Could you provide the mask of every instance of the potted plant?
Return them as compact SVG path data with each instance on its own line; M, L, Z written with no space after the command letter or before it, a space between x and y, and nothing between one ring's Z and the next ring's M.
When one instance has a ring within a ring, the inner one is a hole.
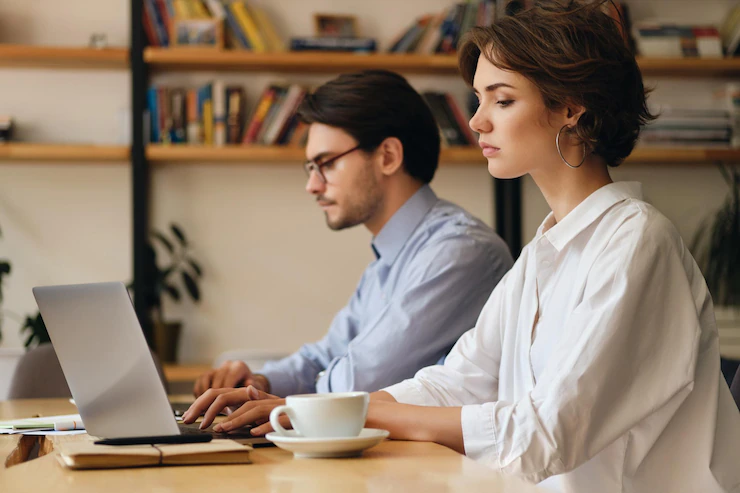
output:
M192 255L189 243L182 229L178 225L171 223L169 229L172 234L171 238L159 231L153 231L151 235L168 255L168 260L161 265L158 261L157 250L152 242L148 243L146 260L149 265L148 271L152 274L147 286L146 300L153 311L153 322L154 348L162 362L174 362L177 358L177 348L182 324L178 321L170 321L165 318L162 307L162 300L164 296L169 296L173 302L180 302L183 297L181 291L184 286L184 292L196 303L200 300L199 280L202 276L202 268Z
M692 242L692 250L705 278L714 303L720 338L735 339L740 338L740 170L724 164L720 168L723 176L729 187L727 198L718 211L707 218L697 231ZM724 356L733 360L740 360L740 344L736 350L723 352ZM728 366L727 371L733 372Z
M0 305L2 304L3 298L3 281L4 277L10 274L11 268L9 261L6 259L0 259ZM2 311L0 311L0 342L2 339L2 330L3 315ZM2 232L0 230L0 236L2 236Z

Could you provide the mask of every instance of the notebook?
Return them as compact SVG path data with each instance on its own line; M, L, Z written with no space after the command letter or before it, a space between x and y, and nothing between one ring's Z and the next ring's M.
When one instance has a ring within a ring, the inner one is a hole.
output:
M251 446L242 444L229 440L221 440L204 443L161 445L122 446L96 445L89 441L60 442L55 448L59 451L58 460L65 467L72 469L100 469L188 465L245 464L251 463L250 456Z

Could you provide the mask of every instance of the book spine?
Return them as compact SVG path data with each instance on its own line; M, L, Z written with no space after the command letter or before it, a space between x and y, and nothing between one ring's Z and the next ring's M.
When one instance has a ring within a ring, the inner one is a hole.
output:
M473 146L478 146L478 140L469 126L467 121L460 108L457 104L453 96L449 93L445 93L444 96L445 100L450 111L467 144Z
M276 88L273 86L269 86L263 93L259 101L245 133L243 139L243 144L249 144L254 143L265 118L271 107L275 98L276 92Z
M245 33L242 29L232 10L227 3L223 3L225 18L228 25L237 42L237 46L246 50L250 50L251 46Z
M280 52L285 51L285 46L267 13L262 7L255 5L251 5L250 9L255 19L256 23L261 30L267 46L269 47L270 51Z
M147 92L147 98L150 116L150 131L151 133L150 138L152 143L160 143L159 116L158 91L156 87L152 85Z
M258 28L251 15L247 9L246 4L240 1L234 1L229 6L238 21L240 26L245 32L250 44L255 52L260 53L266 52L266 47Z
M143 10L143 16L142 21L144 30L150 46L157 47L162 46L158 37L156 29L152 20L149 15L149 9L145 8L141 10Z
M196 89L189 89L187 92L187 142L194 144L198 144L202 143L201 129L200 122L200 117L198 109L198 94Z
M224 82L221 80L216 80L213 84L213 95L212 99L213 103L213 142L216 147L223 147L226 143L226 98Z
M153 22L154 27L161 46L169 46L169 37L167 29L162 18L161 17L154 0L144 0L144 8L147 9L149 17Z
M244 129L244 120L245 94L243 89L239 87L230 87L226 89L227 93L227 144L235 144L239 143Z
M285 126L289 123L290 118L294 113L304 96L305 92L303 88L298 85L291 85L287 92L282 105L277 113L273 122L266 132L263 141L264 145L273 145L277 143L281 133L285 130Z
M268 112L257 136L254 142L261 145L265 145L265 136L271 126L284 103L287 92L287 88L280 86L276 86L276 93L275 98Z

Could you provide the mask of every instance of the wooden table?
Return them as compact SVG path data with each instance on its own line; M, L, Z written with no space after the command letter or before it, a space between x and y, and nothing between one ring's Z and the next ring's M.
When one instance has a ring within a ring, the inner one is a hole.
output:
M487 493L508 492L535 493L541 490L514 478L503 476L480 464L437 444L394 441L386 441L366 451L360 459L293 459L292 454L277 448L255 449L252 454L253 465L141 468L137 469L72 471L59 466L53 448L55 440L74 440L85 436L39 437L41 458L25 461L24 454L38 438L13 435L0 435L0 457L10 459L4 469L0 460L0 492L102 492L137 491L180 492L237 491L262 492L404 492L483 492ZM11 419L31 416L76 413L76 408L65 399L25 400L0 402L0 419Z

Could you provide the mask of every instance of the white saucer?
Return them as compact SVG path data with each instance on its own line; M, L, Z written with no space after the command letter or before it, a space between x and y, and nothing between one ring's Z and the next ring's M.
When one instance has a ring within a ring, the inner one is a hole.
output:
M311 438L303 437L293 430L287 430L288 436L281 435L275 432L268 433L265 437L279 447L292 452L296 458L330 458L353 457L361 455L362 451L376 445L388 437L389 432L381 429L364 428L357 437L337 438Z

